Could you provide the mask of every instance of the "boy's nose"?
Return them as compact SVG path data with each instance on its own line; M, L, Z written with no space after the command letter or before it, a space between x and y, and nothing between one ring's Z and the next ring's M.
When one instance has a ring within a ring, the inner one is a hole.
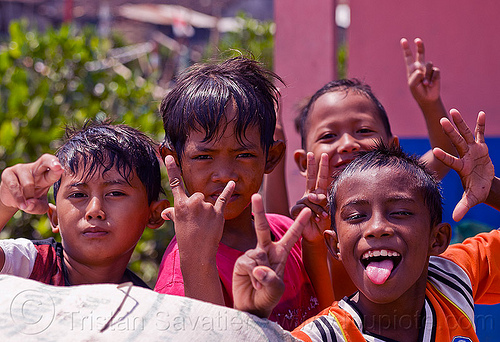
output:
M338 141L338 148L337 146L338 153L350 153L354 152L359 151L360 147L359 143L358 142L352 135L348 133L344 133L340 138Z
M364 236L367 238L376 238L389 237L393 235L394 231L390 223L386 220L382 218L377 215L373 215L371 220L367 223L367 227L364 232Z
M221 168L212 173L212 181L217 182L227 183L231 180L237 182L238 178L238 174L234 168L224 167L226 168Z
M100 199L96 197L93 197L89 202L87 207L86 216L87 220L93 219L93 218L101 220L104 220L106 217L105 213L102 207L102 204Z

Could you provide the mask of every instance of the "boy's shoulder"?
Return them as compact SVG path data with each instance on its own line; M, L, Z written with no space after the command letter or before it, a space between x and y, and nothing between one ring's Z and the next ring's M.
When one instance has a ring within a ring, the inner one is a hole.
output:
M48 284L60 286L69 285L67 274L64 269L62 244L53 238L49 238L41 240L29 240L22 237L17 239L10 239L0 240L0 245L5 255L5 263L1 273L10 274L43 282Z
M365 341L362 331L363 327L361 316L357 309L351 304L349 299L346 297L339 301L335 301L331 306L323 310L317 315L308 319L295 329L292 333L293 336L305 341L322 341L327 340L327 336L334 336L336 341Z

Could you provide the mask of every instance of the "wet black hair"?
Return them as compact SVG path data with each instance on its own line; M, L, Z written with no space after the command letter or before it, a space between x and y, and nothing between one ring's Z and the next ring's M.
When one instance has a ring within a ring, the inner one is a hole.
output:
M391 129L387 114L385 109L378 99L377 99L372 91L370 86L355 78L350 79L341 79L332 81L326 84L315 93L309 100L305 106L303 106L295 120L295 128L300 133L302 148L306 149L307 134L308 128L308 123L307 121L312 107L318 98L326 93L333 92L344 92L346 97L351 90L357 94L366 96L368 99L372 101L375 106L377 113L382 121L387 135L387 137L392 137Z
M184 151L185 144L191 131L205 132L204 142L219 138L224 132L228 123L225 113L226 107L235 104L237 113L235 120L235 134L240 143L244 146L245 133L248 127L254 126L258 127L261 137L261 145L266 154L274 141L273 137L276 123L276 108L278 104L279 91L273 83L273 79L283 83L280 77L274 73L265 69L260 63L252 59L240 56L218 63L204 63L196 64L189 68L178 77L173 88L162 101L160 108L164 126L165 136L164 146L174 150L180 160Z
M149 204L158 199L161 191L162 193L160 166L157 151L157 144L143 133L129 126L121 124L114 125L108 120L88 120L81 129L70 126L66 127L64 144L59 148L56 154L62 166L72 174L76 174L83 170L82 180L85 181L92 178L98 172L103 174L115 167L125 180L130 181L134 170L146 189ZM56 198L60 185L60 180L54 184L54 198Z
M335 213L337 209L336 198L339 187L341 187L343 182L354 174L366 170L376 168L389 168L406 173L407 177L412 180L413 185L422 195L430 214L431 224L433 226L442 222L442 198L440 185L433 173L426 168L425 163L421 162L417 156L405 153L398 144L385 145L380 139L372 150L358 152L356 158L346 166L344 170L335 175L329 194L329 200L332 229L335 229Z

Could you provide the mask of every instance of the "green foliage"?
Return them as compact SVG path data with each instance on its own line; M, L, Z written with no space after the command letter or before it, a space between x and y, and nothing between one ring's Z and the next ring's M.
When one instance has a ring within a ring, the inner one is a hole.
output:
M157 80L142 78L142 72L132 63L125 66L117 63L114 67L102 67L110 49L118 47L116 41L99 37L94 28L88 27L81 29L66 25L58 29L49 28L43 33L28 28L27 21L11 22L9 40L0 43L0 170L17 163L35 161L42 153L54 153L60 143L66 124L81 126L88 118L111 117L117 123L126 123L147 133L156 140L164 138L161 120L157 112L158 100L153 98ZM147 229L136 250L131 267L153 285L156 278L158 262L172 234L172 226L154 231ZM33 216L18 212L1 234L1 238L12 237L44 238L52 235L48 219L44 216Z
M337 77L338 79L342 79L347 77L347 70L348 50L347 43L343 43L338 47L337 54Z
M239 13L237 17L242 23L241 29L236 32L229 32L224 34L219 42L218 50L224 54L239 55L242 53L245 55L251 54L256 59L263 63L269 70L273 70L273 55L274 41L275 25L273 21L261 21L254 19L243 13Z

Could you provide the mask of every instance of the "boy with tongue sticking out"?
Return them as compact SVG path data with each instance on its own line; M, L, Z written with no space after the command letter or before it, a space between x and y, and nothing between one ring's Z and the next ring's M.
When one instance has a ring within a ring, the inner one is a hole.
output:
M349 164L335 180L329 194L333 229L324 233L331 252L342 262L359 291L333 304L295 329L292 334L306 341L477 341L474 325L474 304L492 304L500 302L500 230L481 234L449 247L451 231L449 224L441 222L442 207L438 184L419 161L406 155L397 147L385 147L381 142L375 150L366 152ZM460 134L453 127L447 119L440 120L444 130L456 147L461 158L456 158L439 149L434 150L434 155L459 173L465 188L464 195L452 214L455 220L461 219L468 209L482 201L500 210L500 180L494 176L494 170L484 140L485 113L479 113L474 136L457 111L452 110L451 114ZM233 283L238 284L245 274L254 284L253 301L244 296L243 287L233 286L236 308L264 316L279 295L279 267L267 265L262 256L253 263L241 258L236 264Z

